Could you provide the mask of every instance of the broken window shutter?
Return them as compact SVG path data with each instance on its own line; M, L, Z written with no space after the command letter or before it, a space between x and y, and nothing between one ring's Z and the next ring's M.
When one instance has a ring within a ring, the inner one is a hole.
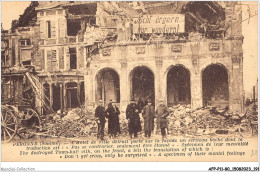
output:
M52 71L52 50L47 50L47 71Z
M54 71L58 69L57 57L56 50L52 50L52 70Z
M41 50L40 59L43 59L42 63L41 61L42 67L41 65L43 71L45 68L45 62L44 58L45 60L44 55L44 49Z
M46 25L44 21L42 21L44 20L40 21L40 35L41 39L44 39L46 37L45 33L46 29Z
M56 36L56 22L55 21L51 21L51 38L55 38Z
M80 47L79 49L79 53L77 54L79 54L78 58L79 62L79 64L78 62L79 68L83 68L84 66L84 47Z
M65 69L70 69L70 56L69 49L70 48L66 47L66 52L65 50L66 56L66 64L65 62L66 66Z
M59 37L62 38L66 36L65 33L65 28L66 20L62 18L61 18L59 19L58 20L58 25L59 33Z
M64 48L60 48L59 51L59 69L64 69Z

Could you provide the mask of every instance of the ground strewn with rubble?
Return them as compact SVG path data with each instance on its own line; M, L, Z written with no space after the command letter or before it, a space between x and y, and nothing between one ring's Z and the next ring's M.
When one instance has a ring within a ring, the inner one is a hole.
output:
M168 127L167 131L169 137L182 136L192 137L203 136L231 136L252 137L258 134L257 123L251 124L258 121L256 105L252 104L246 107L246 111L242 114L230 113L227 108L206 107L192 110L187 106L179 105L170 107L169 110L170 114L167 118L168 122ZM43 117L39 130L35 130L36 136L32 133L27 137L28 139L38 137L40 136L44 138L79 138L83 137L86 138L90 137L92 140L96 136L98 128L93 112L88 111L84 109L77 108L66 111L64 115L57 113L49 114ZM121 112L119 116L121 133L118 133L118 138L128 138L128 122L125 117L125 113ZM156 117L154 123L154 134L160 137L160 130L157 130L156 125ZM138 137L143 137L144 134L142 130ZM107 134L107 124L105 136L109 138Z

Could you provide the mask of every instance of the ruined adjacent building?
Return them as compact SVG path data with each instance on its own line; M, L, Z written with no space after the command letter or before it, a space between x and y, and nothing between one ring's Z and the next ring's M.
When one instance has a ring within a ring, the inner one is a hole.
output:
M151 99L156 106L159 99L163 99L168 105L183 104L190 104L193 109L206 105L228 106L231 111L241 112L243 107L243 54L242 49L243 37L241 31L241 7L240 2L205 2L188 1L182 2L145 2L97 2L67 1L61 2L53 1L48 2L40 1L31 5L14 25L13 30L6 33L2 31L2 76L11 71L3 71L4 67L11 69L15 66L22 68L28 66L34 66L34 75L43 87L39 87L41 98L37 95L35 105L39 112L44 112L44 100L48 99L48 104L54 111L83 106L89 108L94 107L96 102L101 99L107 104L111 100L117 103L123 111L130 99L143 100ZM8 42L3 44L3 40Z

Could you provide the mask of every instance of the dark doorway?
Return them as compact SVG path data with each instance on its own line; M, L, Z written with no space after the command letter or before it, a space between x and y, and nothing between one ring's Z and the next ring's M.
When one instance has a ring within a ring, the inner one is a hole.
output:
M80 85L80 104L83 105L84 105L85 101L85 91L84 82L81 82Z
M203 99L203 103L204 105L221 106L228 106L229 94L228 74L226 68L220 65L214 64L213 64L204 69L202 73L202 85Z
M154 106L155 103L155 97L154 80L154 76L151 70L146 67L138 67L134 68L130 75L131 83L131 91L130 89L131 94L131 98L134 98L137 102L137 100L141 100L146 103L149 98L152 102Z
M52 84L53 94L53 103L52 107L55 112L56 112L61 109L61 100L62 102L61 97L61 89L59 84Z
M169 71L167 75L167 98L168 106L170 106L178 104L190 104L191 102L190 82L190 74L189 70L182 66L173 66Z
M77 83L71 82L72 83L67 83L66 86L66 92L67 104L67 108L74 108L79 107L78 91L77 90L78 88Z
M96 95L96 101L100 100L104 100L105 105L107 105L109 102L111 100L118 103L120 102L120 90L119 75L112 69L106 68L108 69L104 69L99 72L96 77L97 84Z
M70 60L70 69L77 69L77 59L76 48L69 48Z

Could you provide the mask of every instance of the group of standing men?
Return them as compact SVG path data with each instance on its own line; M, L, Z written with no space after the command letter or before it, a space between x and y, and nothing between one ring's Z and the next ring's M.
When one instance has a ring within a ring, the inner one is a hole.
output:
M104 131L106 120L107 117L108 121L108 133L110 137L116 137L119 133L120 135L120 129L119 116L120 112L118 108L114 103L114 106L112 100L108 105L107 109L104 108L102 99L100 100L98 105L95 111L95 117L97 118L98 128L98 133L97 137L102 140L104 139Z
M139 133L142 129L141 124L141 119L139 114L142 114L144 125L145 137L150 138L151 134L154 129L154 119L157 118L156 125L157 123L157 129L161 128L161 134L163 139L166 138L167 119L166 119L169 114L168 108L167 107L163 102L163 100L159 100L159 104L156 110L152 104L151 100L148 100L147 105L145 105L141 110L140 108L136 103L134 99L131 99L129 104L126 109L126 118L128 121L128 126L130 138L135 137L135 139L138 135L138 131ZM113 106L111 102L109 105L106 111L103 105L103 101L99 101L100 105L96 108L95 115L95 116L98 120L98 138L102 140L104 139L104 128L106 120L105 121L106 116L108 119L108 134L113 136L114 138L118 132L120 135L120 127L119 120L118 116L120 113L119 109L114 105Z

